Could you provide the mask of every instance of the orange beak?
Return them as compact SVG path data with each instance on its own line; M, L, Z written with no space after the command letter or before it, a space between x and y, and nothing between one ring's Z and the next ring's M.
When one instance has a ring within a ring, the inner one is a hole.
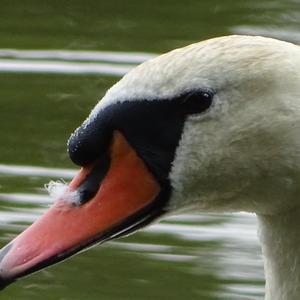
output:
M152 220L155 216L150 212L155 210L157 200L161 191L161 188L142 160L127 142L121 133L116 131L113 136L109 154L110 163L102 182L96 185L96 190L92 197L85 203L79 205L75 205L65 200L63 196L55 202L51 208L39 219L0 251L0 285L4 287L15 279L31 273L62 260L93 244L104 241L128 232ZM69 185L69 190L78 192L93 171L94 165L81 169Z

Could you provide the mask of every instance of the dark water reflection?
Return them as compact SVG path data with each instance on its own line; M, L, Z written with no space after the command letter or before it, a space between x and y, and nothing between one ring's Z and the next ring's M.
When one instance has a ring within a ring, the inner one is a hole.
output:
M51 203L42 186L51 179L70 179L75 171L66 154L66 141L71 131L83 121L89 111L114 82L137 63L152 55L210 37L235 33L268 35L299 43L300 1L246 1L222 0L150 1L69 1L65 0L43 3L36 1L1 0L0 21L0 158L0 241L2 246L41 214ZM169 296L175 299L247 299L262 298L264 281L262 263L256 233L254 216L245 214L205 215L200 214L174 217L134 235L93 249L61 264L22 280L1 293L0 299L43 299L47 300L86 299L164 299Z

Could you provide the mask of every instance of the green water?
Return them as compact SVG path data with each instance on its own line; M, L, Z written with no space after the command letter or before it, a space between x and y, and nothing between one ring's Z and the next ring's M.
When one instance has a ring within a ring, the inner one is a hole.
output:
M0 243L4 245L49 206L50 201L42 186L51 179L71 178L59 169L76 170L66 154L66 142L71 132L84 120L88 113L110 86L120 78L120 73L78 72L55 71L22 71L20 67L14 68L13 63L23 63L30 58L16 57L13 53L1 56L2 49L15 49L24 54L21 50L71 50L86 51L129 52L134 58L137 52L160 53L207 38L234 33L251 34L262 34L300 43L299 25L300 21L300 1L293 0L277 1L190 0L182 1L143 1L139 0L83 1L34 1L0 0L0 181ZM0 299L11 300L37 300L128 299L135 300L172 298L177 299L262 299L264 286L262 260L255 232L255 217L246 214L230 215L199 215L187 215L170 219L132 236L94 248L58 265L21 280L0 293ZM33 56L29 59L36 62L38 67L48 61L57 63L74 62L77 67L105 63L91 59L71 59ZM109 59L110 67L128 66L128 61ZM47 169L28 169L27 166L42 167ZM5 61L10 63L4 71L3 65ZM129 63L130 68L136 63Z

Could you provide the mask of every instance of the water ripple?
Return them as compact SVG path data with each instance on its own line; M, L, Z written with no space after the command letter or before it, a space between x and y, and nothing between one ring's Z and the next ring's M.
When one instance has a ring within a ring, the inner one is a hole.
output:
M116 76L121 76L125 74L131 70L135 66L128 65L124 65L97 63L83 63L69 62L47 61L25 60L18 60L0 59L0 72L9 72L32 73L44 73L67 74L96 74Z
M8 175L21 176L33 176L46 177L69 178L67 179L73 178L76 173L76 170L57 168L47 168L43 167L27 166L12 165L0 164L0 174Z
M123 76L138 64L143 62L156 56L155 54L141 53L116 52L94 51L74 51L52 50L27 50L5 49L0 49L0 72L40 73L71 74L97 74L115 76Z
M78 61L99 61L119 63L137 64L149 59L154 58L156 54L133 52L119 52L97 51L87 51L55 50L28 50L6 49L0 49L0 57L3 58L28 59L53 59L57 60Z

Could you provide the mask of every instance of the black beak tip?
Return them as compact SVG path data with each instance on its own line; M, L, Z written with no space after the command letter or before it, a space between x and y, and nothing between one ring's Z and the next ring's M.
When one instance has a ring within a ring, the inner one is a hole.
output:
M13 245L13 243L10 243L4 247L0 250L0 291L4 289L10 284L15 281L15 279L7 278L3 277L3 270L1 268L1 263L6 254L7 254L12 247ZM1 275L2 273L2 277Z

